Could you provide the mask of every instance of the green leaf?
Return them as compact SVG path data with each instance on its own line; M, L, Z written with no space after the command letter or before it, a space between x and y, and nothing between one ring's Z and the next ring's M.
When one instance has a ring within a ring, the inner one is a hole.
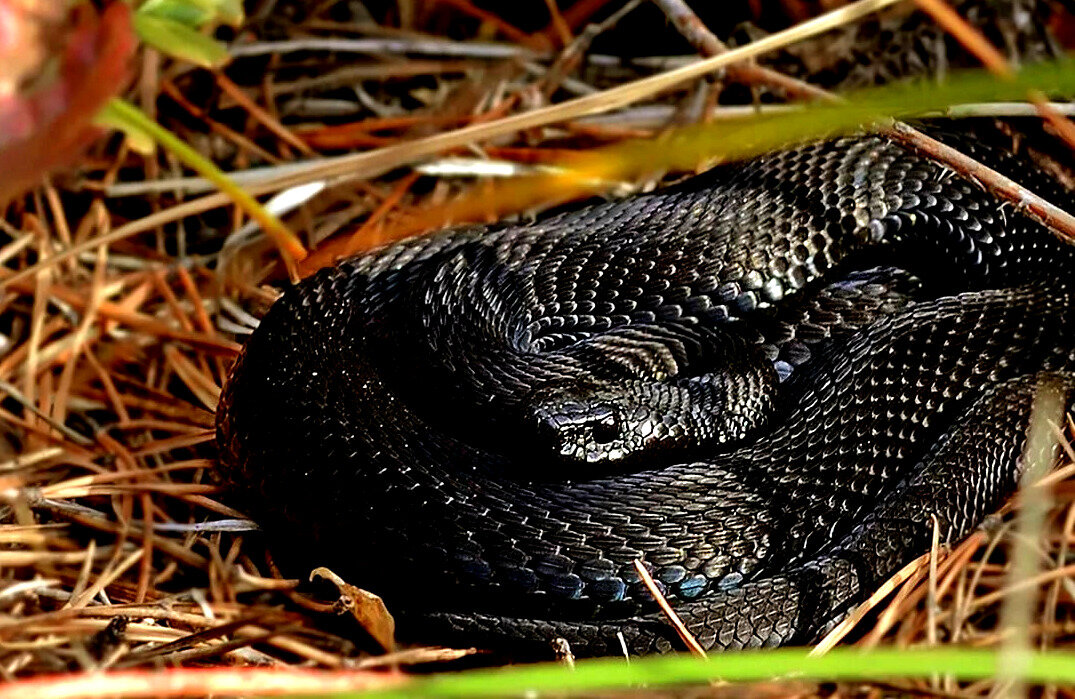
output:
M243 9L242 0L212 0L216 8L215 14L219 22L235 27L241 26L245 19L245 15Z
M983 69L955 73L943 84L927 81L903 83L847 93L843 102L813 103L786 112L746 117L680 128L654 139L622 142L593 152L595 170L606 168L615 172L615 178L628 179L643 172L661 169L677 170L690 169L706 159L738 160L794 145L880 128L897 119L942 114L954 105L997 101L1026 99L1029 91L1035 89L1054 95L1075 94L1075 62L1066 59L1023 67L1011 80L1000 80Z
M141 14L177 21L191 28L200 28L217 24L240 25L245 18L240 0L148 0L136 11Z
M122 111L115 108L115 100L109 102L94 116L94 123L101 127L113 129L119 131L123 134L132 150L143 155L152 155L155 151L156 143L152 136L142 127L140 122L132 120Z
M215 17L214 5L208 0L149 0L138 9L137 14L143 17L150 17L177 22L192 29L198 29L212 22Z
M219 67L230 59L225 45L179 21L146 13L139 12L134 15L133 21L136 31L145 42L171 56L183 59L207 68Z

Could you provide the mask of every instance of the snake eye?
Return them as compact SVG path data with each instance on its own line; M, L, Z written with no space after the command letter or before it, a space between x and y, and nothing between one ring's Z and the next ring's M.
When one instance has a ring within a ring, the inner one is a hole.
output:
M594 442L599 445L603 445L613 442L619 435L619 431L614 417L611 419L605 419L594 424L592 428L592 438Z

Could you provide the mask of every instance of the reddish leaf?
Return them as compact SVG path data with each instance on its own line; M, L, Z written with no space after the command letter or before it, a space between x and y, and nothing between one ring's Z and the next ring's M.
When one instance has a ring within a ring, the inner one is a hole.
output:
M74 8L62 30L61 42L54 44L54 37L41 38L35 49L56 50L58 64L57 77L48 84L20 91L12 83L23 76L4 74L0 79L0 204L36 182L51 169L71 163L100 131L91 122L97 111L126 84L129 74L128 63L136 45L128 6L122 2L112 2L99 14L87 3ZM11 22L20 10L18 0L0 0L0 21L9 20L9 24L0 28L29 32L19 40L0 36L0 56L31 44L34 37L48 35L48 31L33 31L26 20L20 24ZM29 13L30 9L22 6L21 11Z

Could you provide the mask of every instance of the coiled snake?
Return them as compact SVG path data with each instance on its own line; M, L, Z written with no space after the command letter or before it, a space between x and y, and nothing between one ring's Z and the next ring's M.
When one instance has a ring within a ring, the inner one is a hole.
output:
M385 597L412 632L422 639L539 645L561 635L582 655L620 653L619 632L634 653L679 647L631 564L641 558L704 648L721 649L808 642L900 566L928 549L934 515L948 540L966 534L1015 489L1033 388L1046 376L1066 386L1075 364L1072 284L1075 250L971 182L873 135L807 146L716 170L655 193L589 206L532 223L451 231L398 244L315 275L285 292L252 336L226 388L218 424L223 472L272 534ZM1020 178L1018 158L971 139L959 145ZM1027 183L1055 201L1066 201L1055 183Z

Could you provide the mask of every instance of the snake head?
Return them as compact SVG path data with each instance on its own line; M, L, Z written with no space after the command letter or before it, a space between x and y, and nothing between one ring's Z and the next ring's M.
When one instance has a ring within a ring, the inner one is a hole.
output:
M555 452L561 461L569 463L619 465L645 453L649 453L672 436L666 424L657 425L652 417L652 411L644 405L631 400L629 396L607 392L582 392L570 391L547 394L534 401L531 414L535 420L540 443Z
M536 406L534 411L542 441L549 442L558 454L566 460L590 463L619 461L629 453L621 429L622 419L614 407L604 403L589 403L576 400L565 399Z
M623 468L636 465L651 467L674 455L682 459L696 450L735 442L764 423L771 411L772 385L776 378L771 363L766 362L764 372L731 371L667 381L629 380L605 383L580 382L547 387L534 393L526 403L538 437L538 446L554 453L561 464Z

